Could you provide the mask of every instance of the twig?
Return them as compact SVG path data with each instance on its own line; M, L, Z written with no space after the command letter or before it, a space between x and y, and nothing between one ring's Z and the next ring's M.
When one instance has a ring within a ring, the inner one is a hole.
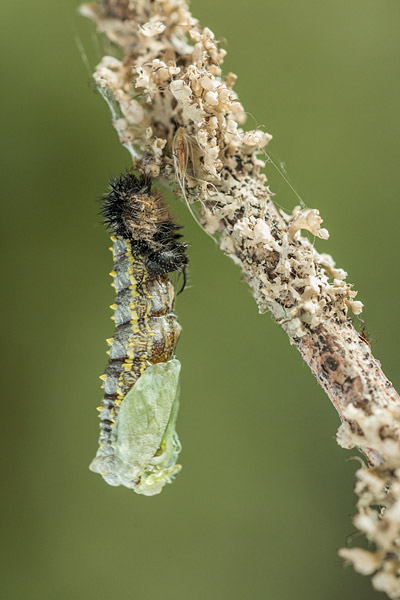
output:
M208 28L203 29L190 13L185 0L104 0L100 5L90 4L81 6L81 13L95 21L99 30L123 51L123 60L106 55L93 73L97 86L111 108L113 121L121 142L130 152L136 169L158 178L184 198L190 210L198 212L200 225L241 268L261 312L270 311L289 336L290 343L296 345L315 376L332 401L342 421L337 438L339 444L346 448L360 447L370 464L357 471L358 513L353 521L375 546L374 553L358 549L344 549L339 552L361 573L373 574L373 585L393 598L400 598L400 580L397 576L400 564L400 398L383 373L367 342L354 328L348 316L348 310L358 315L363 307L342 269L337 269L331 255L318 253L302 231L307 231L325 241L329 235L317 210L296 207L290 216L275 208L264 175L259 172L265 163L258 157L272 136L259 130L244 132L241 127L246 115L232 88L237 77L230 72L222 79L221 67L225 54Z

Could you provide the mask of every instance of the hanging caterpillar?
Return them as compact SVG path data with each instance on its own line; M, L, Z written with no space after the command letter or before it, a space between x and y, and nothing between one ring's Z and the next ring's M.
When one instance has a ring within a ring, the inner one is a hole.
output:
M102 210L106 223L112 230L114 268L111 273L116 293L116 302L113 306L116 329L113 338L108 340L110 358L103 376L104 396L100 410L100 434L98 451L90 466L91 471L101 474L107 483L114 486L123 485L141 494L152 495L160 493L165 483L170 483L181 467L175 463L181 448L175 429L178 405L180 363L174 356L174 351L181 329L173 310L175 299L175 290L167 274L176 271L183 273L183 288L186 280L186 244L180 243L179 226L173 223L167 207L159 193L151 189L151 180L144 176L139 179L128 173L110 181L110 194L104 196Z

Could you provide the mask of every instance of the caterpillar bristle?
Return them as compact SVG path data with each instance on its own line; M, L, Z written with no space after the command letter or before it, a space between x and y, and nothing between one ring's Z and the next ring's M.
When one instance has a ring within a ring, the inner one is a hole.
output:
M178 231L181 227L173 222L170 212L160 193L153 190L151 181L147 176L137 177L129 172L117 177L113 177L110 182L111 191L103 198L102 208L105 224L113 230L116 235L130 241L133 255L142 254L148 268L153 272L159 274L168 273L174 271L183 271L188 261L185 252L187 245L178 241L182 236Z

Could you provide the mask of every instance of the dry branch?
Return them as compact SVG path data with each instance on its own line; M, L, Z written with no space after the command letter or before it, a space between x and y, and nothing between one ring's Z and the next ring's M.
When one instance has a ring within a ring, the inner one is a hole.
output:
M264 175L259 172L265 163L258 157L272 136L259 130L245 132L241 127L245 119L245 113L233 89L236 76L230 72L222 78L221 67L225 54L208 28L202 28L190 13L185 0L104 0L102 4L85 4L81 9L113 43L120 58L105 55L93 74L97 86L111 108L113 121L121 142L131 153L134 168L160 179L186 201L189 208L198 206L199 220L204 230L216 239L221 249L240 266L261 312L270 311L289 336L290 343L296 345L315 376L332 401L342 421L337 438L339 444L346 448L360 447L370 463L357 471L358 513L353 521L373 545L373 552L347 548L339 552L361 573L372 574L375 587L386 592L391 598L400 598L400 402L399 396L383 373L368 344L355 330L348 316L348 310L358 315L363 307L342 269L337 269L331 255L318 253L302 231L308 231L325 241L329 237L317 210L296 207L290 216L275 208Z

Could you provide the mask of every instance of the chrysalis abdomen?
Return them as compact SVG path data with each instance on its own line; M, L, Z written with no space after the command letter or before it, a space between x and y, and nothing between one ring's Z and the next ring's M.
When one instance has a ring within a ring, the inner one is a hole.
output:
M153 275L148 272L141 257L133 257L128 241L113 237L114 270L112 273L117 294L115 306L113 305L116 328L113 338L108 339L110 359L103 377L105 394L100 415L101 423L100 444L109 444L111 429L110 424L115 421L119 405L127 393L149 364L164 362L172 358L181 329L176 317L172 312L175 298L174 288L166 275Z

